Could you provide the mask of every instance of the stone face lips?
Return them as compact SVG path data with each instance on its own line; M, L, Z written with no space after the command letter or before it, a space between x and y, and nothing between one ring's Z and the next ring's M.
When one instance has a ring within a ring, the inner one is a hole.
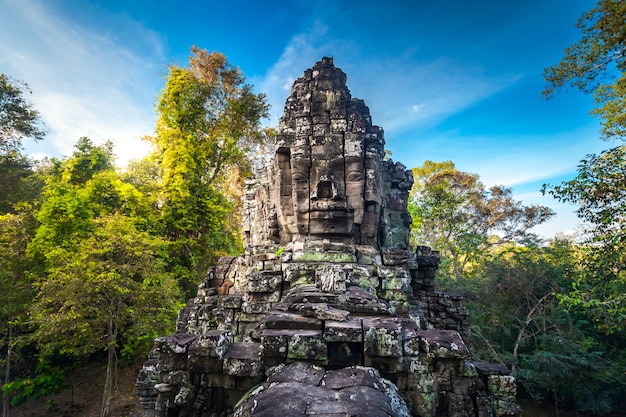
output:
M425 246L410 251L407 200L414 179L404 165L384 159L384 130L374 125L364 101L352 98L346 84L346 75L325 57L295 82L285 107L271 161L245 184L244 196L244 255L222 258L208 272L195 297L179 312L176 334L156 339L152 357L141 370L137 385L144 417L195 416L306 416L310 415L399 416L499 416L520 414L515 401L515 382L503 367L472 361L466 342L469 329L468 315L458 296L436 291L434 280L440 257Z

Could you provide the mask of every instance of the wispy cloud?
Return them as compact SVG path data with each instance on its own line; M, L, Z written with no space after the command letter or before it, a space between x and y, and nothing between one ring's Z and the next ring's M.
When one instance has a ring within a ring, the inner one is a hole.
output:
M489 186L498 184L510 187L539 182L550 182L564 176L573 176L579 161L589 153L597 153L610 146L596 139L595 131L588 129L549 136L524 136L516 138L521 144L504 145L502 149L497 148L498 144L507 144L507 138L492 137L483 147L477 146L476 158L469 158L465 160L463 170L480 173L482 181ZM466 138L470 143L473 138Z
M106 30L93 31L64 16L55 13L45 2L4 0L0 2L0 30L3 40L0 47L0 70L28 83L33 93L31 98L35 108L39 110L50 130L47 140L34 145L28 143L27 150L34 153L44 152L53 156L68 155L79 137L88 136L98 144L108 139L114 142L119 164L123 166L129 159L140 157L147 152L147 145L139 140L141 136L151 133L154 121L153 101L158 91L161 73L165 71L165 60L158 37L125 16L107 16L112 26ZM123 34L134 41L118 38ZM132 50L125 45L134 44Z
M272 107L272 125L282 114L284 103L294 80L302 75L304 71L325 56L335 56L335 65L343 69L348 75L348 85L353 96L363 99L370 108L374 123L383 126L388 135L401 132L425 121L442 119L494 94L515 83L522 75L515 74L486 75L483 68L476 63L458 61L444 57L427 60L420 59L418 49L410 48L403 52L386 55L374 56L363 52L362 44L367 43L366 39L339 38L333 33L332 18L328 16L321 17L318 10L318 18L289 41L278 61L270 68L262 79L251 80L267 95ZM344 25L353 24L345 20Z
M327 49L336 49L330 46L334 43L326 39L327 27L319 21L314 21L308 30L293 37L286 46L278 61L272 65L263 77L259 79L251 79L252 83L256 85L267 97L268 102L271 106L271 114L269 124L276 125L283 112L285 101L290 92L293 82L303 74L304 70L311 67L315 62L321 59Z

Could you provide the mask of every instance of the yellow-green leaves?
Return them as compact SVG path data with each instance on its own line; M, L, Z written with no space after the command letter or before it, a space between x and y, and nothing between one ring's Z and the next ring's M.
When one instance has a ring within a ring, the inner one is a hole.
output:
M243 187L243 180L252 172L248 155L256 144L260 143L263 136L260 126L260 119L266 116L268 108L263 95L254 93L238 68L232 66L222 54L209 52L193 47L188 67L171 66L168 77L157 103L158 117L154 141L156 148L155 157L160 170L161 181L159 198L161 218L175 249L171 257L177 261L182 280L193 280L188 285L190 289L196 286L195 278L204 274L206 268L197 262L215 262L219 256L231 254L240 248L239 217L235 215L239 207L238 188Z

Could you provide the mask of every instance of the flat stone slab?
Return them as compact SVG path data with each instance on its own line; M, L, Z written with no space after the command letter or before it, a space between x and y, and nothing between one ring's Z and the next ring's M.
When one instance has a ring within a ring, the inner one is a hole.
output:
M323 337L328 342L363 342L363 331L361 321L356 319L351 319L346 321L340 321L326 320L325 323Z
M415 332L416 338L405 340L404 345L404 350L406 354L411 355L424 354L438 358L452 358L467 359L470 357L470 353L464 342L458 332L453 330L424 330Z
M306 317L299 314L288 312L277 311L273 310L268 315L263 318L263 322L266 329L276 329L299 330L321 330L322 326L322 322L318 319L313 317Z
M260 355L260 344L251 342L244 342L240 343L232 343L229 347L228 351L226 352L225 357L229 358L246 359L258 359Z
M198 338L198 334L186 333L175 333L175 334L167 336L157 338L156 341L158 344L165 345L184 347L188 346L190 344Z
M302 304L292 304L289 310L296 311L305 316L308 317L316 318L320 320L325 320L346 321L351 312L343 310L328 306L326 303L306 303Z
M485 375L510 375L510 370L505 366L497 364L483 362L477 361L473 361L471 362L479 373Z
M319 385L322 379L325 375L325 369L310 363L300 362L295 362L281 368L279 371L269 376L267 380L268 383L279 382L297 382L312 385Z
M360 386L376 387L380 381L380 379L371 368L359 367L348 367L337 370L326 372L321 382L321 385L329 389L340 389L349 387Z

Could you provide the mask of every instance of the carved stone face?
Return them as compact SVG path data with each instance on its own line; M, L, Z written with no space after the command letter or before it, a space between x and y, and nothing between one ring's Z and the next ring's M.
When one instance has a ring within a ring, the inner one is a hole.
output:
M332 59L324 58L295 81L279 124L279 132L274 141L275 157L273 163L261 172L260 181L252 181L244 202L247 216L244 223L245 241L248 247L281 244L292 242L312 243L309 248L325 247L325 241L334 244L332 251L341 251L351 245L370 246L377 248L408 248L408 228L410 217L406 208L412 177L405 167L384 159L384 133L382 128L372 125L370 113L363 100L352 98L346 84L346 75L332 64ZM267 192L253 191L262 188Z
M293 212L295 228L285 225L285 227L300 235L314 235L343 236L351 234L355 220L355 213L363 213L363 153L355 157L352 162L348 162L344 154L344 134L329 134L304 141L298 146L293 146L288 150L281 148L278 158L286 159L289 154L289 164L282 163L280 169L290 169L291 173L284 173L279 176L281 183L281 194L286 195L290 189L292 210L285 204L281 204L284 222L289 222L289 214Z
M369 110L362 100L352 98L346 84L346 75L332 64L332 59L324 58L295 82L285 106L285 112L279 124L280 133L276 139L275 189L276 213L280 231L279 241L284 243L309 236L348 243L376 245L384 191L382 176L382 168L384 141L382 129L372 125Z

